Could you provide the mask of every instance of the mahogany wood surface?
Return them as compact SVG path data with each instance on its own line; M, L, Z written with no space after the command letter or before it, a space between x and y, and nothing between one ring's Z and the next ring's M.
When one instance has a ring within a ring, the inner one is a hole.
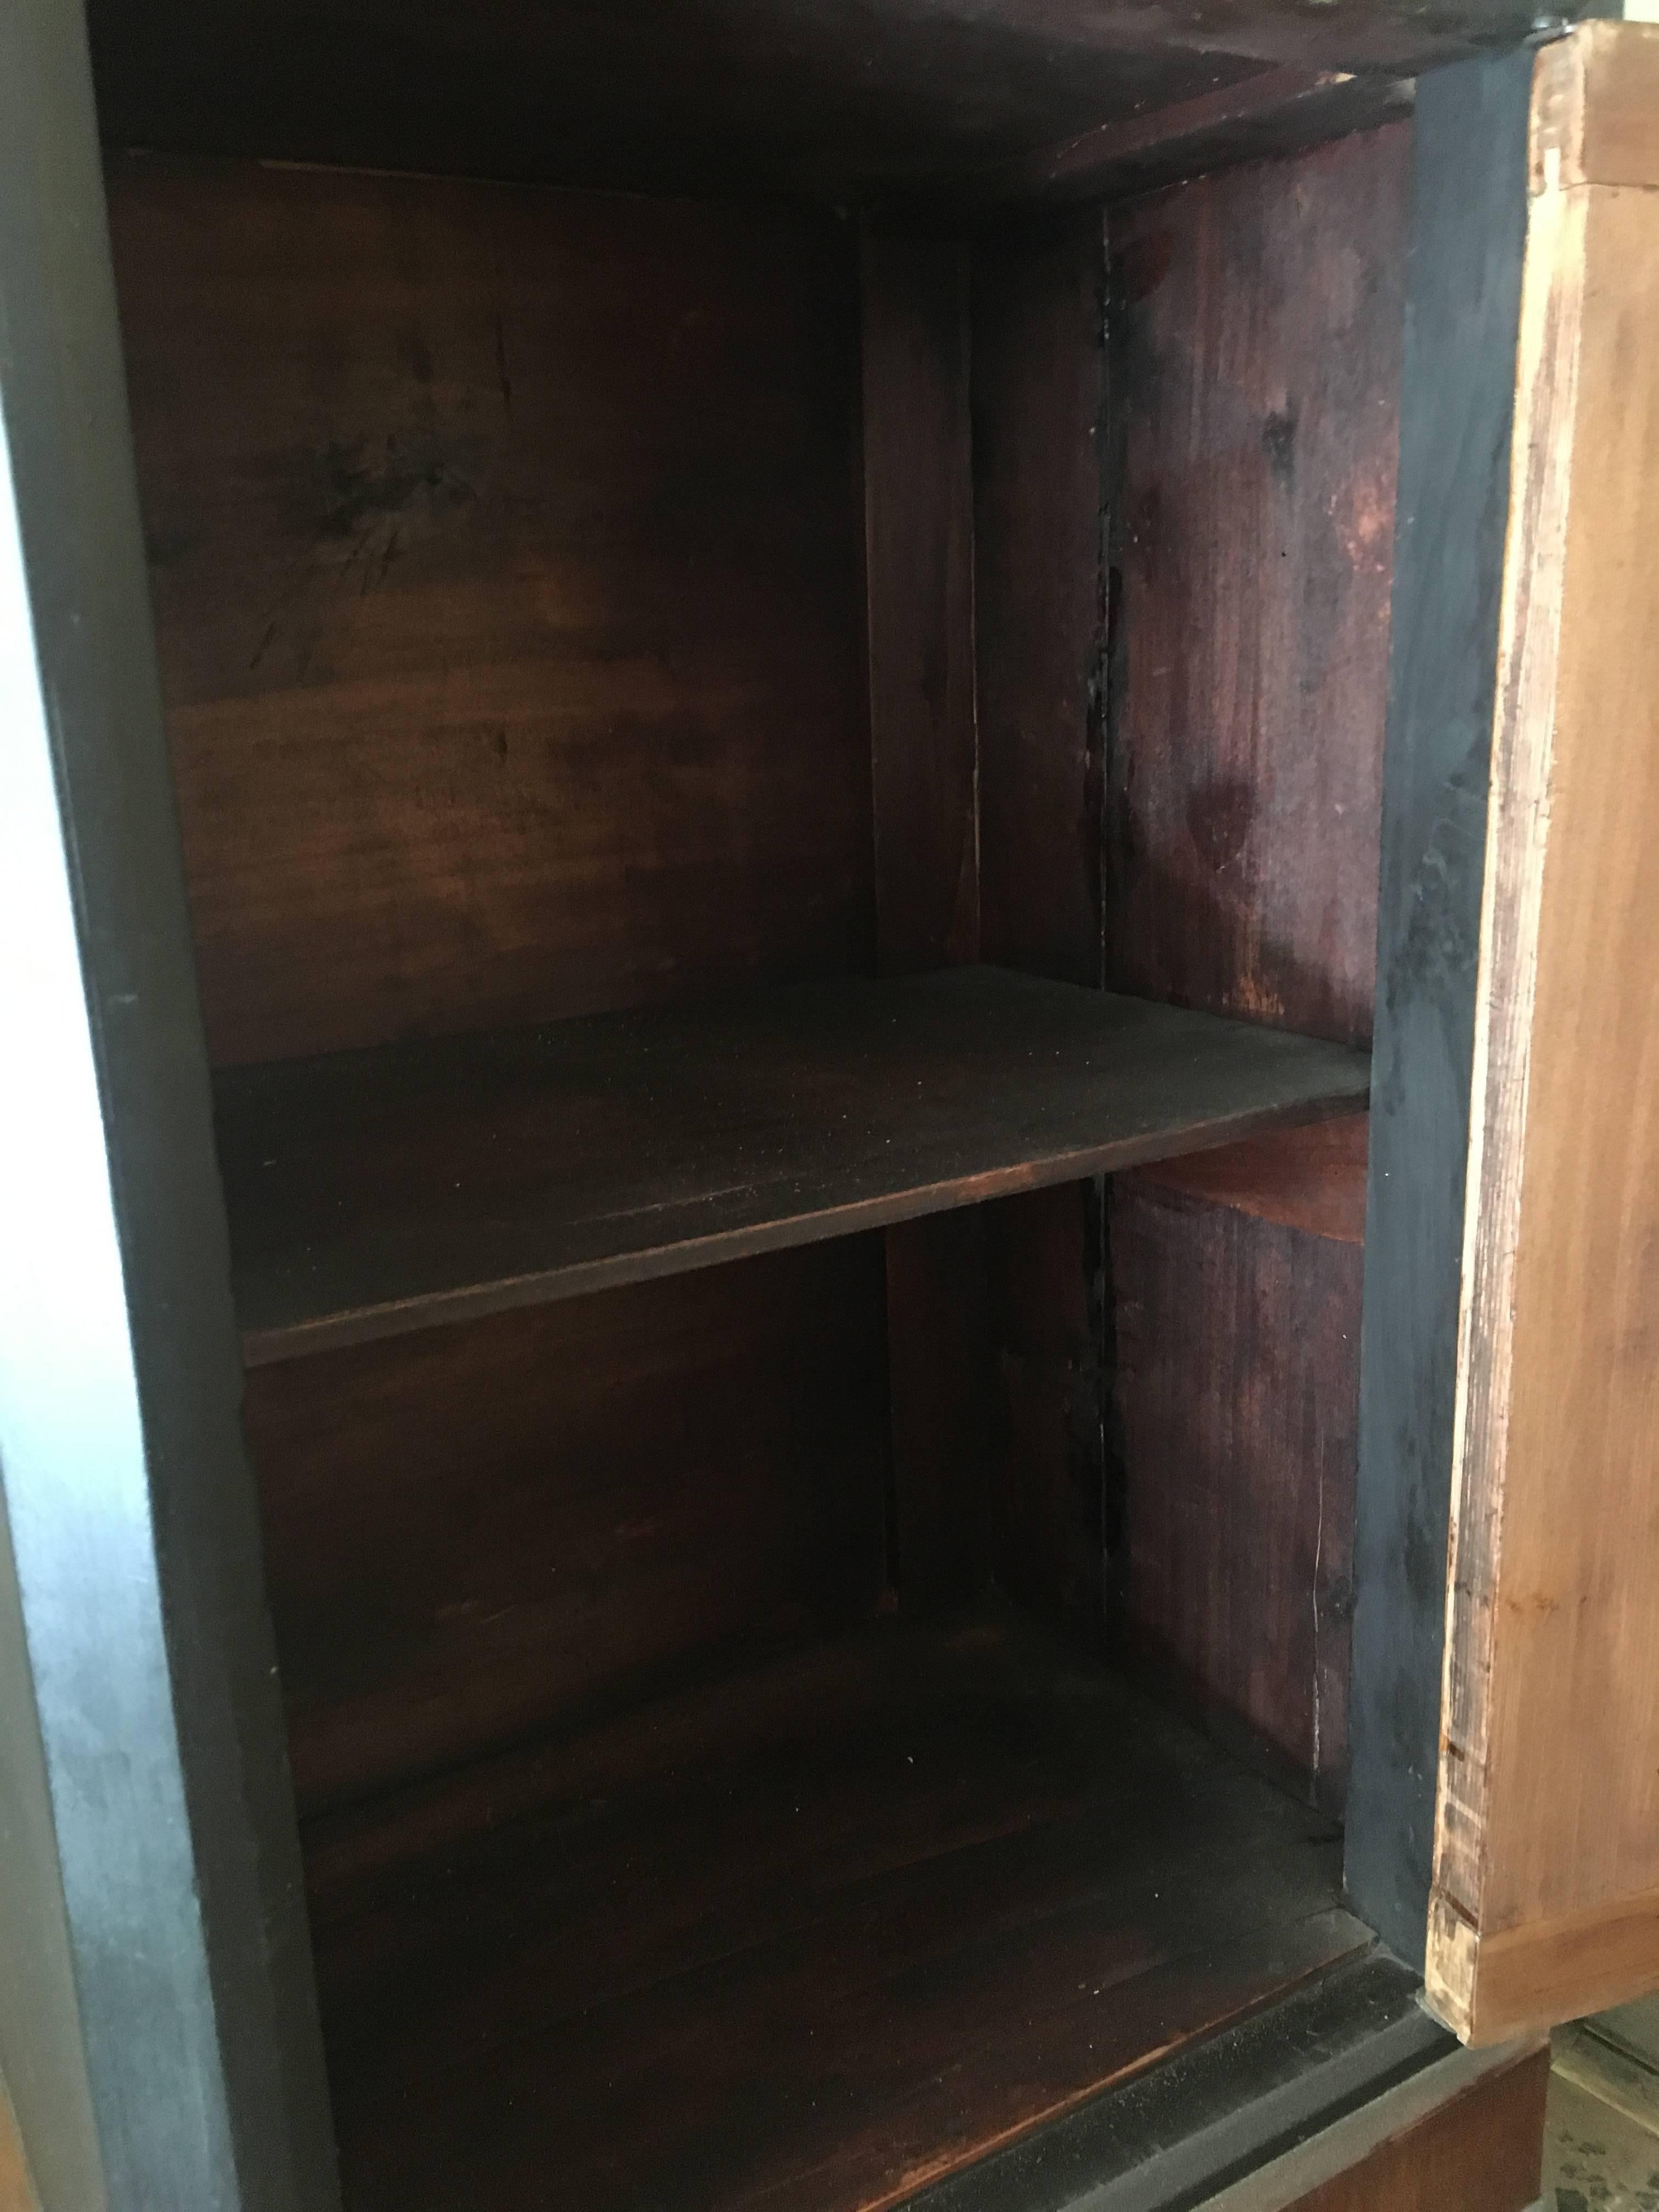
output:
M803 986L688 1008L656 1009L222 1074L219 1137L246 1358L252 1364L902 1219L1216 1142L1285 1120L1316 1120L1363 1101L1368 1080L1365 1055L1292 1035L1052 984L1003 970L975 967L926 976Z
M113 240L165 696L210 1048L218 1063L259 1060L667 998L741 981L866 969L874 946L854 450L859 406L857 262L847 226L805 210L712 206L272 167L129 159L109 167Z
M1187 1193L1242 1213L1350 1244L1361 1245L1364 1237L1369 1122L1366 1115L1354 1115L1296 1129L1272 1132L1215 1151L1170 1158L1131 1172L1133 1184Z
M1126 1621L1135 1646L1173 1665L1202 1703L1269 1745L1291 1768L1310 1778L1322 1803L1340 1804L1346 1783L1358 1382L1361 1255L1358 1246L1243 1212L1209 1196L1158 1188L1132 1176L1114 1183L1110 1218L1119 1419L1131 1480L1127 1531Z
M1115 384L1127 416L1121 517L1123 685L1115 732L1107 935L1114 987L1355 1041L1369 1036L1374 975L1382 738L1386 693L1410 125L1392 125L1282 163L1261 164L1156 197L1111 219L1114 291L1121 310Z
M554 1723L646 1695L716 1654L774 1644L872 1616L882 1572L888 1396L879 1240L854 1237L706 1272L699 1279L638 1285L251 1371L244 1418L263 1510L266 1565L297 1793L307 1812L462 1762Z
M1111 560L1121 583L1112 659L1106 881L1106 973L1114 987L1344 1038L1364 1039L1371 1021L1411 130L1402 124L1164 193L1111 216L1114 427ZM1341 1791L1348 1666L1346 1557L1353 1509L1366 1124L1352 1120L1162 1165L1127 1182L1115 1206L1112 1262L1121 1398L1126 1622L1133 1641L1168 1658L1202 1702L1259 1733L1329 1796Z
M925 1632L892 1622L769 1667L720 1679L627 1717L307 1830L311 1903L348 2204L359 2212L477 2201L508 2209L560 2198L605 2212L665 2204L874 2212L1364 1944L1366 1932L1339 1909L1336 1841L1326 1824L1232 1767L1193 1735L1000 1609Z

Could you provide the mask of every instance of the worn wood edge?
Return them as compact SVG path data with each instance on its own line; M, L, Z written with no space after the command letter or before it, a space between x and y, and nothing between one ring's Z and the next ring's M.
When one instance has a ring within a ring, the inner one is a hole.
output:
M619 1255L291 1322L245 1327L242 1338L244 1364L254 1367L674 1274L692 1273L726 1261L893 1225L964 1206L1072 1182L1156 1158L1169 1138L1156 1133L1078 1146L970 1176L952 1179ZM1182 1127L1179 1142L1183 1151L1206 1151L1262 1129L1319 1121L1352 1112L1368 1097L1369 1068L1362 1063L1352 1086L1291 1107L1268 1106Z
M1528 170L1533 195L1590 184L1659 188L1659 23L1602 20L1583 24L1540 52L1535 81L1534 129Z
M1442 1716L1426 1975L1443 2014L1463 2032L1474 2016L1475 1947L1486 1866L1495 1649L1514 1342L1515 1299L1538 950L1549 828L1554 715L1583 300L1586 194L1555 191L1534 202L1523 273L1510 514L1505 550L1475 1023L1455 1412Z
M1410 113L1415 97L1414 78L1285 65L1266 70L1239 82L1143 115L1097 126L976 181L969 198L983 204L1020 202L1054 204L1096 198L1121 199L1245 161L1295 152Z
M1597 1905L1577 1912L1482 1934L1438 1896L1431 1903L1426 1999L1436 2016L1473 2046L1486 2045L1525 2032L1541 2032L1565 2019L1638 1997L1659 1985L1659 1893L1658 1889Z
M1304 2200L1458 2100L1479 2091L1543 2056L1547 2047L1540 2038L1519 2039L1487 2050L1455 2051L1368 2102L1320 2133L1203 2203L1202 2212L1292 2212Z

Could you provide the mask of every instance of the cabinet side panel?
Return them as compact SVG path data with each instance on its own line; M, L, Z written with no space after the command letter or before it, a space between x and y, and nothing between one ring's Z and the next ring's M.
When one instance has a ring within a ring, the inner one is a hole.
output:
M1115 1182L1109 1219L1116 1316L1117 1388L1126 1459L1131 1473L1125 1601L1128 1632L1141 1652L1170 1664L1218 1723L1241 1723L1331 1804L1340 1802L1346 1780L1347 1680L1361 1261L1358 1247L1121 1176Z
M1411 126L1405 123L1181 187L1112 217L1115 402L1127 415L1121 498L1122 690L1114 733L1106 944L1114 988L1359 1042L1371 1033L1376 890Z
M1340 1038L1365 1039L1371 1020L1411 130L1405 123L1196 182L1112 215L1112 392L1121 455L1114 558L1120 574L1107 820L1107 968L1116 988ZM1334 1804L1344 1785L1350 1603L1346 1552L1354 1503L1364 1122L1350 1132L1293 1132L1251 1148L1122 1180L1112 1215L1126 1536L1123 1616L1132 1644L1175 1666L1206 1707L1241 1724ZM1195 1203L1177 1210L1151 1186L1183 1180Z
M1357 1906L1408 1963L1424 1959L1439 1727L1456 1336L1476 970L1525 209L1530 55L1460 65L1423 81L1416 118L1382 839L1362 1357L1347 1879Z
M858 280L850 228L829 216L332 172L118 158L110 171L115 249L163 684L210 1048L224 1064L559 1016L743 981L861 968L872 952L870 810L854 469Z

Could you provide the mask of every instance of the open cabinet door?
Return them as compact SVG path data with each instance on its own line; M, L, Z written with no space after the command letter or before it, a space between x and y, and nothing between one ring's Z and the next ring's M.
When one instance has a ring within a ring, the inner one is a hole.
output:
M1451 1546L1426 1980L1431 2003L1466 2039L1485 2043L1642 1994L1659 1976L1659 29L1604 21L1540 52L1532 82L1528 211L1522 283L1474 1028L1452 1460Z

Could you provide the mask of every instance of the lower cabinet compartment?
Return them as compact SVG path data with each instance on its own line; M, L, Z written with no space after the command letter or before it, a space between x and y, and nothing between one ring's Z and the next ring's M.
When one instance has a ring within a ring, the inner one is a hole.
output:
M897 2203L1249 2016L1370 1947L1370 1933L1340 1907L1340 1840L1330 1822L1243 1770L1149 1699L994 1598L967 1614L919 1626L893 1616L767 1661L715 1669L639 1707L305 1824L307 1884L346 2203L356 2212L468 2204L647 2212L675 2206L861 2212Z

